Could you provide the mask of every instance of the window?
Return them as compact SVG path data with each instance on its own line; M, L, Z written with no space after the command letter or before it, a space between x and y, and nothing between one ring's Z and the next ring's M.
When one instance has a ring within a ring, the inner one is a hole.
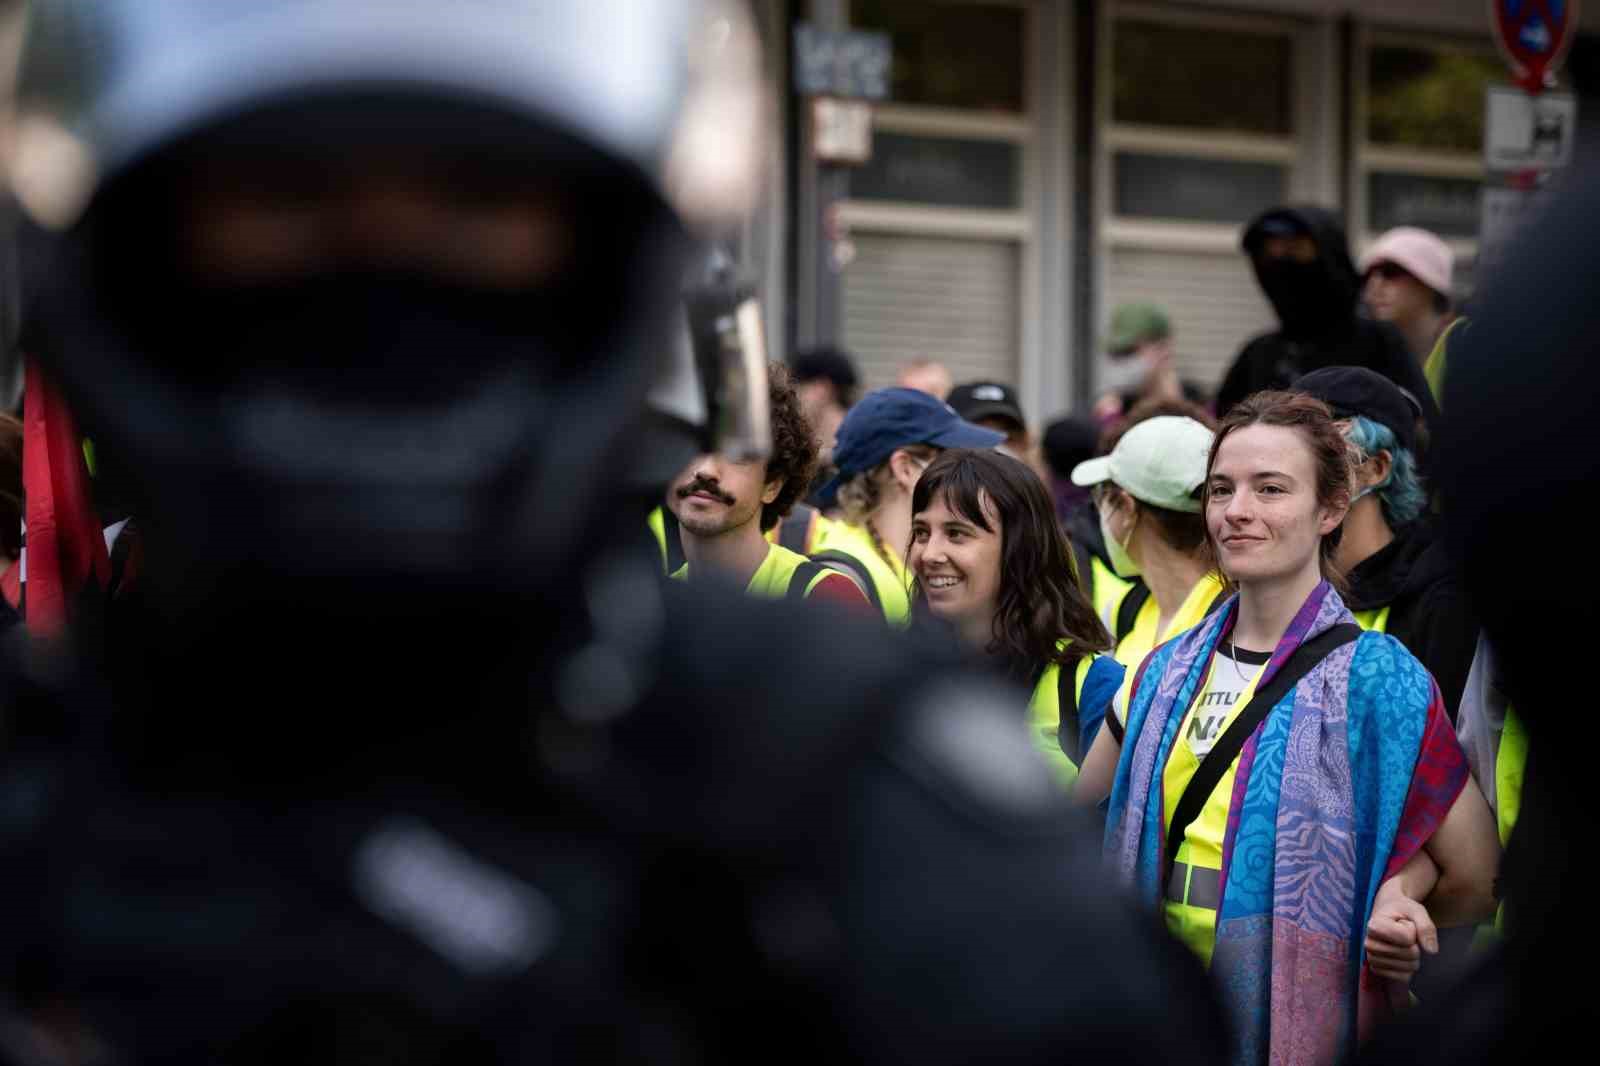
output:
M1022 156L1021 145L998 141L908 135L881 131L874 133L872 160L852 173L850 194L856 199L923 203L947 206L1004 209L1020 207Z
M1109 20L1108 129L1110 212L1114 219L1217 225L1240 223L1287 198L1295 155L1294 78L1295 40L1291 23L1136 6L1114 8Z
M1039 270L1030 191L1035 182L1037 128L1028 103L1029 24L1041 15L1032 3L980 0L850 0L851 27L890 33L894 49L890 100L873 106L872 157L849 174L849 199L839 204L838 221L849 234L841 278L842 335L859 360L867 386L893 383L897 364L913 358L939 358L958 376L1017 380L1028 343L1026 304Z
M1367 100L1367 140L1374 145L1396 145L1433 150L1478 153L1482 146L1485 91L1489 84L1506 80L1505 63L1493 54L1448 45L1429 49L1404 45L1379 43L1371 48L1368 59Z
M1305 136L1301 88L1314 64L1308 63L1312 24L1270 15L1197 9L1199 5L1105 0L1097 53L1104 58L1095 100L1104 135L1098 165L1100 259L1094 329L1103 330L1113 308L1128 301L1153 301L1164 306L1174 324L1179 372L1187 379L1213 385L1249 337L1271 327L1273 319L1239 247L1239 228L1265 209L1293 200L1303 187L1301 139Z
M1377 233L1402 225L1422 227L1446 238L1470 239L1476 237L1480 216L1481 180L1383 172L1373 172L1368 175L1368 214L1370 231Z
M1508 80L1504 64L1489 42L1361 27L1357 36L1354 105L1352 109L1351 246L1358 250L1387 229L1401 225L1419 226L1438 234L1453 244L1458 262L1457 295L1464 295L1480 219L1483 180L1482 141L1487 86Z
M1287 36L1206 26L1174 25L1124 18L1115 24L1112 60L1112 121L1120 123L1266 135L1287 135L1292 131L1290 77L1292 42Z
M1219 223L1245 223L1261 209L1286 200L1287 167L1281 164L1178 157L1122 151L1113 158L1113 211L1120 217L1170 218Z
M1026 13L1021 7L925 0L853 0L850 6L853 27L888 32L893 44L892 99L895 103L969 110L1021 113L1025 108L1023 56Z

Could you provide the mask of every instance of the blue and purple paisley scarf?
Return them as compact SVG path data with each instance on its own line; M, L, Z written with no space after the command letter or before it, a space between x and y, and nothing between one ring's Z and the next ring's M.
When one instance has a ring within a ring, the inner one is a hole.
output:
M1364 970L1363 940L1376 892L1433 835L1467 780L1467 766L1430 674L1395 638L1370 632L1332 652L1281 699L1240 753L1223 849L1221 901L1211 970L1240 1041L1234 1058L1241 1063L1332 1064L1387 1010L1387 988ZM1162 772L1184 715L1204 679L1214 649L1234 625L1237 597L1206 622L1152 652L1141 669L1129 702L1125 742L1112 789L1106 841L1113 868L1151 908L1160 909L1165 824ZM1297 647L1337 623L1355 621L1334 589L1323 581L1302 606L1260 677L1263 685Z

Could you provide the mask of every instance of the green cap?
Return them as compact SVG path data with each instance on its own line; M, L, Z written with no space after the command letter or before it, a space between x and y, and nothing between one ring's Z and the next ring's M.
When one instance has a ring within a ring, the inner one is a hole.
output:
M1116 353L1130 351L1143 342L1163 339L1171 335L1170 321L1164 309L1154 303L1127 303L1119 306L1114 310L1106 343L1107 352Z

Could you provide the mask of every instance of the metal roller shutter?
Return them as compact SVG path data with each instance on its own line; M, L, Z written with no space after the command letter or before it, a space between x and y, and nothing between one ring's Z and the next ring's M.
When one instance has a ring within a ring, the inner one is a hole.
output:
M1118 304L1131 301L1151 301L1166 308L1172 322L1180 373L1214 390L1243 345L1256 335L1277 328L1276 317L1256 283L1247 259L1241 253L1186 252L1114 247L1109 255L1104 306L1106 320Z
M893 384L900 364L923 358L944 362L956 383L982 377L1016 383L1019 366L1019 244L1009 240L932 237L857 232L852 236L857 254L843 274L843 334L846 347L856 356L867 389Z

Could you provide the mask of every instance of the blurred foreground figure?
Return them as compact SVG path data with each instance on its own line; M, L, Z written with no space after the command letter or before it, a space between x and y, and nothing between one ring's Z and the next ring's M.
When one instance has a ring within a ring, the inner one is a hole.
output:
M1007 697L944 671L876 626L662 581L638 527L674 472L708 447L746 458L764 451L760 360L721 364L668 339L685 268L683 231L662 192L704 160L678 155L709 61L741 37L736 13L665 0L508 3L91 0L35 4L21 99L80 169L81 203L54 202L62 234L28 334L146 526L148 581L110 628L109 653L68 659L13 645L0 690L8 730L0 763L0 949L6 962L0 1057L17 1062L291 1063L750 1062L773 1054L816 1061L1216 1062L1221 1045L1198 971L1099 883L1094 834L1073 822Z
M1584 574L1600 458L1594 415L1600 400L1600 320L1593 311L1593 272L1600 267L1600 217L1595 210L1596 158L1592 150L1571 169L1565 186L1520 235L1501 267L1479 285L1484 298L1469 330L1452 333L1444 395L1445 425L1434 449L1446 544L1461 562L1467 588L1494 653L1492 677L1525 727L1526 765L1500 882L1505 942L1452 995L1420 1013L1415 1025L1372 1053L1371 1061L1400 1064L1531 1062L1564 1054L1588 1038L1594 1010L1591 983L1575 975L1595 957L1597 934L1588 869L1593 777L1590 716L1571 710L1586 695L1593 593L1587 582L1505 581L1505 565L1536 538L1559 574ZM1514 798L1497 787L1497 806L1503 814ZM1500 749L1513 740L1509 722Z

